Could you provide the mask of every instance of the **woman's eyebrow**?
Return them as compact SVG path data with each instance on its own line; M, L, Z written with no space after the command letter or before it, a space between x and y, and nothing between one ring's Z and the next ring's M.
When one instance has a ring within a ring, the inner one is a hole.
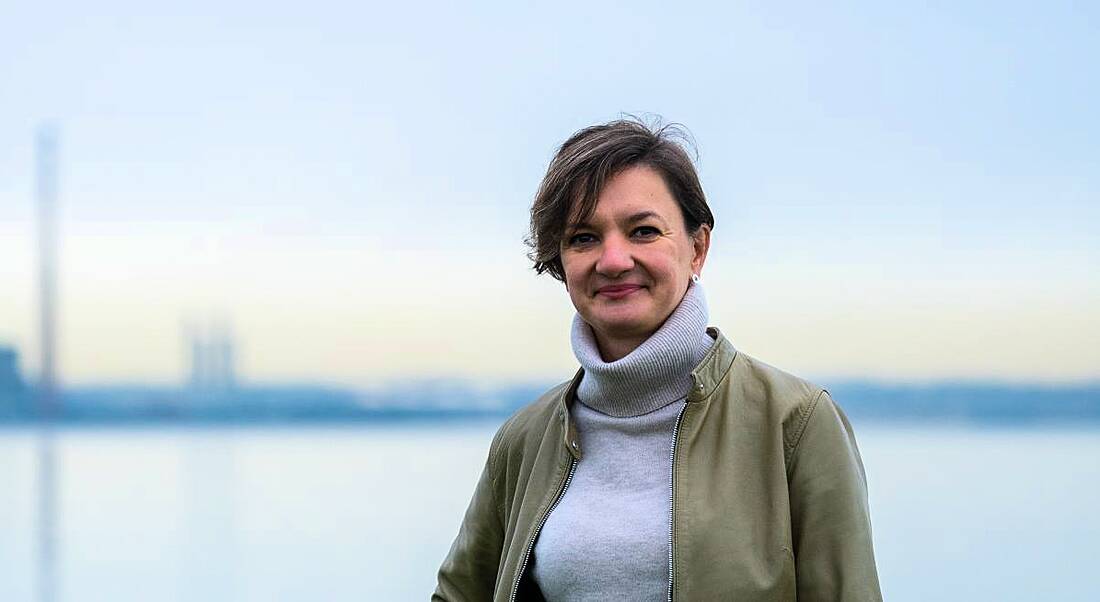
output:
M592 230L593 226L586 221L568 223L565 228L565 232L574 232L580 230Z
M652 218L662 222L664 221L660 214L650 210L646 210L631 215L624 220L624 223L631 224Z
M628 225L652 218L664 223L664 219L656 212L649 210L645 210L629 215L620 222ZM587 221L582 221L573 223L567 224L565 231L570 232L582 230L592 230L596 228Z

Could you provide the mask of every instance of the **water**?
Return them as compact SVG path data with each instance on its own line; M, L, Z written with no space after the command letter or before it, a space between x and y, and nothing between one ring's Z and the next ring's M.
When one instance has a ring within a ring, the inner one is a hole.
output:
M456 426L412 425L373 427L206 429L160 428L69 428L56 432L58 533L57 587L60 601L237 600L427 600L437 567L450 545L484 459L495 423ZM1093 567L1100 528L1100 430L1046 430L912 427L855 425L868 472L879 570L886 600L1100 600L1100 579ZM34 473L37 436L32 430L0 429L0 601L34 601L36 567Z

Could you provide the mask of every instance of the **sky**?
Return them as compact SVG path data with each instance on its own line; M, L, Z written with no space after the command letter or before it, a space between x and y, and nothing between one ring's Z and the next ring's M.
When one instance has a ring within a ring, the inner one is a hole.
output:
M37 373L34 138L41 124L55 124L60 136L60 368L63 383L180 382L188 371L182 325L214 315L231 322L238 347L238 374L246 382L318 381L361 387L404 378L453 377L491 381L564 380L576 370L567 335L573 309L561 284L531 271L523 241L534 191L556 147L579 128L631 113L683 123L695 137L700 175L716 219L711 252L702 274L712 320L740 350L786 370L815 379L1080 381L1100 379L1100 113L1100 7L1073 2L776 3L490 3L192 2L176 6L110 1L0 3L0 343L18 347L27 376Z

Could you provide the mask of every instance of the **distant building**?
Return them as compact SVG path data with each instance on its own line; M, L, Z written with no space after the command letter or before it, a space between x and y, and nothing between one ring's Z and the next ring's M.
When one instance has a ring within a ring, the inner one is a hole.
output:
M20 407L26 402L28 391L27 387L20 375L19 368L19 358L18 353L12 346L0 345L0 414L10 413Z
M187 387L191 398L196 402L204 405L228 401L237 386L235 366L235 346L231 329L227 321L211 320L201 322L194 322L188 325L185 331L186 341L190 360Z

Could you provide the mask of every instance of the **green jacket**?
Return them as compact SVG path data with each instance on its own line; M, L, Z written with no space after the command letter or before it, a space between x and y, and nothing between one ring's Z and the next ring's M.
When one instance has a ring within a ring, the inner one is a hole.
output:
M864 469L848 418L823 389L737 351L716 329L709 329L717 340L692 373L694 385L677 422L673 443L670 598L680 601L739 600L865 601L881 599L873 552ZM541 600L527 568L536 536L583 456L569 413L581 372L569 382L557 386L512 416L498 431L456 539L440 569L433 601Z

